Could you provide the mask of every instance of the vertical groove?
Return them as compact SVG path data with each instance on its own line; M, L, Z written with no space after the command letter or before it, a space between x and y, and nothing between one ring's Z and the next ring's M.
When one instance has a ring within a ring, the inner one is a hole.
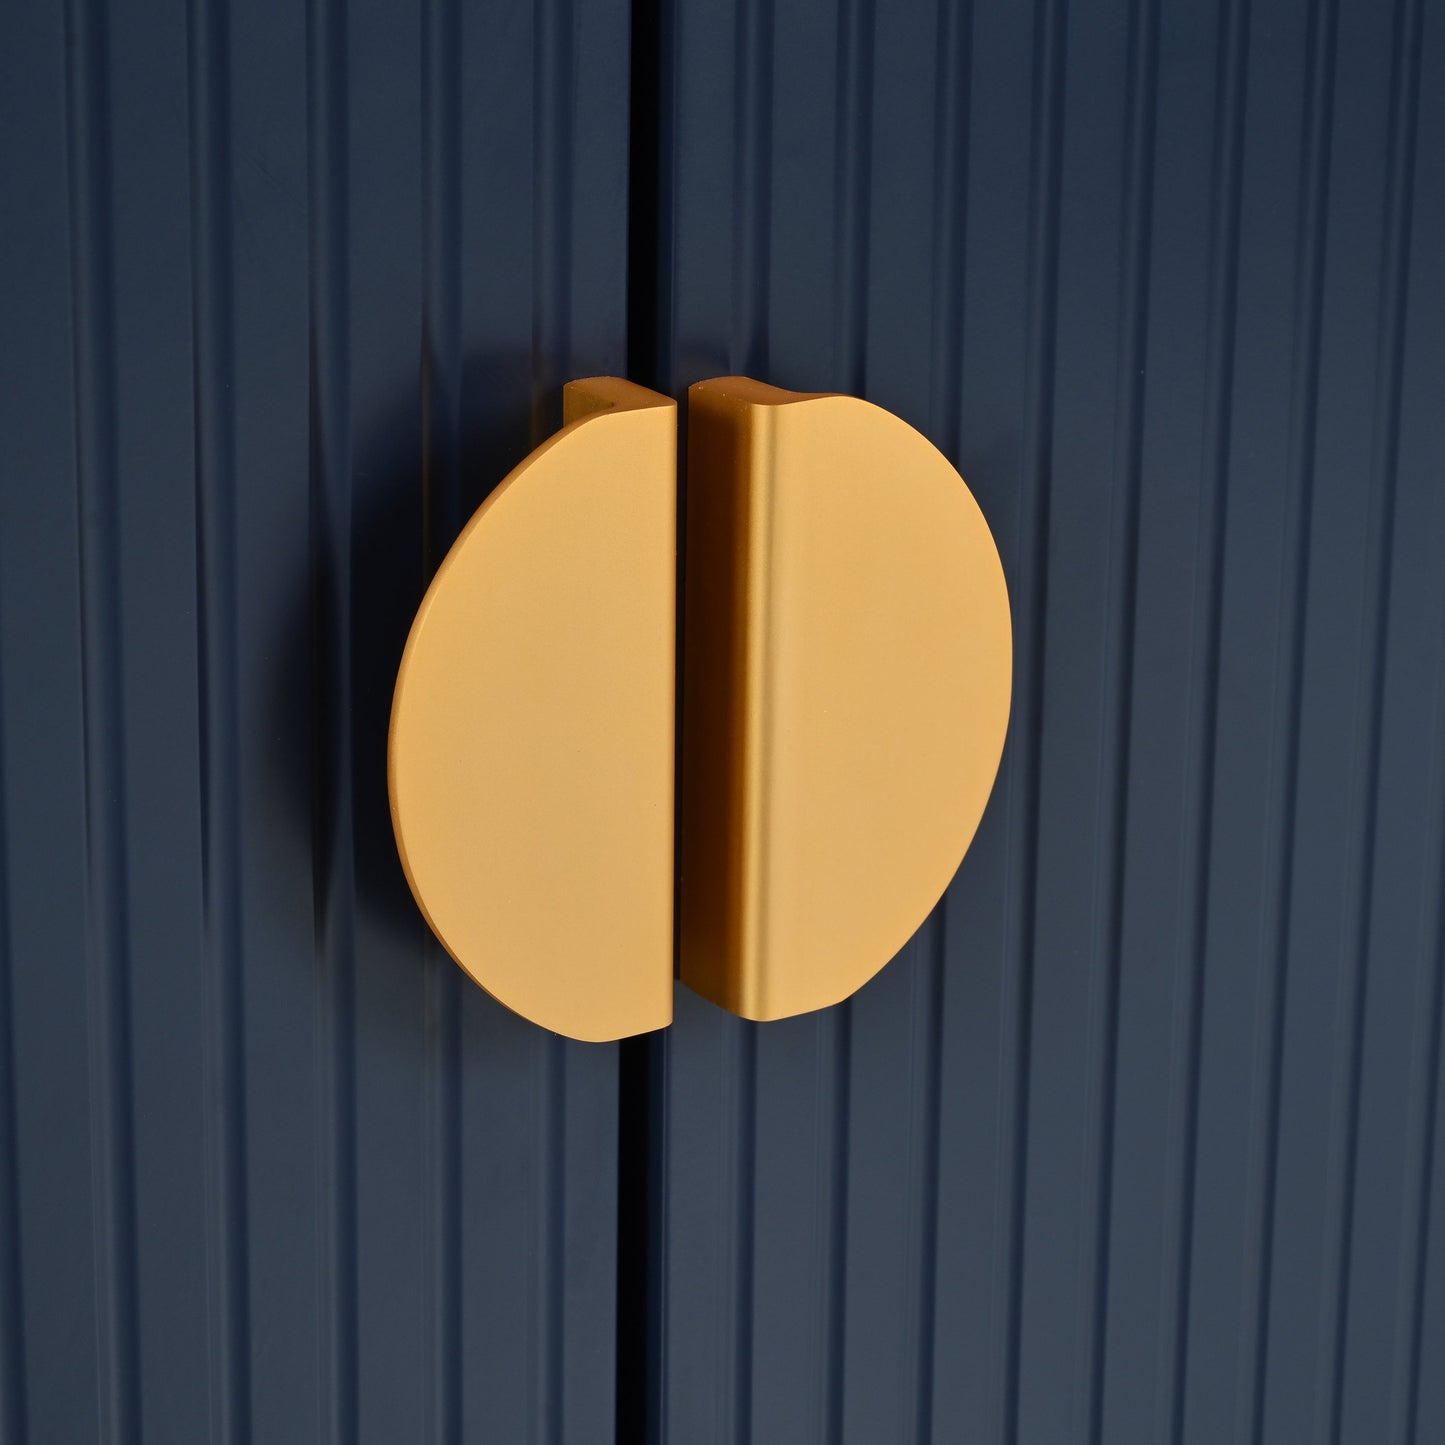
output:
M542 1134L538 1180L539 1214L536 1257L538 1274L533 1287L541 1303L538 1320L539 1344L534 1382L534 1438L545 1445L561 1445L565 1418L563 1391L565 1304L565 1180L564 1157L566 1146L566 1040L553 1034L540 1041L536 1057L539 1080L537 1116Z
M1283 1069L1283 1039L1288 983L1299 771L1297 739L1302 706L1318 388L1337 0L1318 0L1310 11L1296 267L1294 362L1290 407L1288 495L1285 530L1285 613L1280 654L1284 662L1284 713L1278 717L1271 745L1270 773L1279 776L1277 868L1267 892L1275 910L1269 932L1270 996L1261 1031L1266 1046L1266 1090L1261 1141L1252 1147L1252 1171L1262 1179L1251 1255L1257 1262L1256 1287L1243 1322L1244 1362L1251 1375L1239 1398L1250 1411L1248 1438L1258 1442L1265 1434L1273 1250L1276 1222L1279 1122Z
M431 1316L427 1322L429 1377L426 1404L427 1439L453 1443L462 1440L462 1233L461 1028L460 971L435 941L425 941L425 1011L430 1218L428 1222Z
M659 1110L666 1082L665 1040L646 1035L620 1041L618 1048L618 1157L614 1441L659 1442L662 1438L660 1399L664 1384L661 1329L667 1138ZM634 0L631 11L628 166L627 316L626 365L630 379L661 390L671 384L662 369L665 282L660 269L663 252L662 150L663 24L661 0ZM674 794L680 797L682 716L685 479L679 477L675 655ZM677 949L679 875L673 872L674 959ZM679 856L675 828L674 859Z
M202 875L208 1040L205 1055L208 1266L212 1432L227 1445L249 1439L249 1321L244 1088L245 1028L241 974L243 953L240 866L240 801L238 711L237 596L234 537L233 305L230 234L231 156L227 14L193 0L188 13L194 426L197 545L197 594Z
M532 275L530 445L537 446L550 430L545 391L551 376L555 291L553 282L560 252L553 185L557 95L552 66L556 55L554 8L566 0L538 0L532 11L532 143ZM531 1336L529 1343L532 1439L550 1444L551 1426L548 1393L552 1339L557 1323L552 1311L550 1242L552 1237L551 1144L552 1109L557 1106L550 1079L551 1059L547 1039L534 1039L533 1065L537 1077L534 1118L542 1143L532 1183L535 1217L532 1227Z
M1430 900L1431 919L1421 968L1424 1006L1418 1016L1425 1039L1412 1072L1409 1109L1417 1125L1407 1136L1407 1166L1404 1179L1403 1244L1399 1274L1401 1317L1396 1324L1396 1366L1391 1405L1391 1438L1404 1445L1417 1441L1425 1312L1425 1286L1431 1254L1430 1228L1439 1111L1442 1014L1445 1009L1445 832L1445 749L1435 755L1436 785L1431 794L1437 820L1434 862L1425 879L1437 883ZM1407 0L1397 54L1403 54L1404 84L1394 88L1396 107L1393 113L1390 185L1400 210L1386 241L1394 268L1389 325L1394 334L1390 362L1395 374L1389 379L1395 411L1386 428L1392 469L1397 464L1398 420L1406 336L1420 93L1422 3ZM1440 739L1445 671L1436 678L1433 735Z
M545 1442L545 1378L543 1356L539 1343L548 1303L544 1293L546 1228L544 1195L548 1165L547 1132L545 1126L549 1089L546 1051L542 1039L536 1039L528 1060L531 1072L528 1122L532 1138L543 1146L534 1150L525 1173L519 1177L518 1186L527 1196L523 1238L515 1242L527 1269L516 1327L520 1338L519 1393L525 1402L526 1441Z
M423 505L423 579L428 583L463 522L460 471L461 423L461 356L460 319L462 296L461 219L461 66L462 22L458 0L423 0L422 30L423 94L422 214L423 290L422 343Z
M570 0L541 0L534 12L533 170L534 226L532 444L537 446L560 421L560 386L570 353L572 216L571 183L576 118L573 78L576 25ZM564 1175L561 1154L566 1141L565 1041L554 1037L538 1043L544 1079L541 1120L544 1137L538 1288L541 1300L537 1343L538 1439L560 1442L564 1418L561 1396L564 1327L565 1229Z
M939 0L939 37L934 78L936 151L932 283L937 301L932 348L933 393L930 407L935 441L955 465L959 463L961 403L965 316L964 281L967 269L967 241L969 161L968 126L972 86L972 0Z
M676 384L673 321L676 292L674 214L678 157L674 119L676 111L676 16L681 0L634 0L633 63L655 78L655 102L632 111L634 156L641 150L649 169L635 178L631 194L640 200L630 219L650 219L651 225L639 236L636 267L629 266L629 283L645 265L653 267L644 278L649 293L648 308L653 314L635 313L635 320L651 324L642 334L651 341L651 354L645 347L638 357L644 362L650 358L655 385L666 391ZM685 416L679 416L680 440L685 445ZM679 502L685 506L686 490L684 481ZM651 191L640 190L653 180Z
M826 1132L820 1149L821 1175L828 1205L826 1225L825 1276L821 1297L823 1337L826 1343L822 1387L823 1445L841 1445L843 1428L844 1372L847 1313L846 1275L848 1223L849 1145L848 1123L850 1107L852 1001L847 1000L818 1016L823 1048L819 1056L825 1079L820 1094L819 1126Z
M534 253L536 264L533 286L533 390L532 445L538 445L559 423L562 374L570 353L572 223L570 173L573 157L575 24L570 0L539 0L534 13Z
M839 12L834 144L835 334L836 384L860 396L866 387L868 237L871 196L872 73L873 0L844 0ZM843 1440L847 1349L850 1132L853 1002L849 999L819 1017L827 1082L820 1096L820 1127L826 1131L820 1152L828 1194L824 1286L822 1291L825 1349L821 1399L823 1438L827 1445L840 1445Z
M422 577L428 584L460 526L461 297L460 200L461 18L457 0L424 0L422 11L423 186L422 447ZM427 1438L450 1445L462 1439L461 1235L462 1193L460 972L434 939L424 939L424 1017L429 1199L428 1250L430 1312L427 1323L429 1376L425 1412Z
M4 714L4 657L0 654L0 1439L15 1445L24 1445L28 1438L26 1386L26 1353L22 1239L19 1194L19 1156L14 1037L14 951L10 925L10 822L3 804L7 775L12 764L6 750Z
M460 1091L460 973L450 957L434 941L425 942L425 1009L430 1217L428 1222L431 1316L427 1322L429 1378L426 1403L427 1438L445 1442L462 1440L462 1145Z
M972 0L939 0L935 85L935 191L932 278L938 307L932 340L932 413L934 436L954 464L959 461L967 221L968 167L967 121L972 91ZM925 1027L925 1116L922 1122L924 1147L920 1230L918 1239L914 1437L922 1445L932 1439L934 1426L940 1189L942 1060L948 925L948 893L944 894L934 913L934 947L930 950Z
M757 376L766 373L769 353L768 309L771 197L772 10L763 0L739 0L734 25L733 70L737 99L732 159L734 324L730 353L737 369ZM721 1402L720 1415L732 1425L719 1435L745 1445L752 1439L756 1136L757 1068L757 1025L742 1018L728 1022L731 1047L727 1080L734 1093L736 1115L730 1160L734 1208L731 1248L731 1369L722 1376L732 1386L731 1402Z
M736 289L733 311L734 325L742 329L731 344L735 364L748 375L765 376L769 363L769 270L771 203L772 37L772 8L762 0L738 0L735 24L735 60L738 114L733 137L733 260Z
M616 1435L617 1445L629 1440L661 1445L665 1438L668 1371L667 1346L669 1337L667 1267L669 1232L669 1186L664 1145L671 1136L670 1101L667 1084L670 1074L669 1039L665 1030L650 1039L652 1050L647 1067L647 1137L645 1146L650 1162L644 1182L646 1211L644 1218L652 1228L653 1246L648 1250L645 1277L645 1336L642 1342L647 1358L647 1373L639 1377L644 1388L643 1403L645 1434Z
M566 0L536 0L532 11L533 53L532 257L533 261L531 361L532 367L530 444L535 448L549 431L544 399L552 358L550 344L554 322L550 303L556 298L552 283L560 249L557 244L552 162L555 145L555 84L550 62L555 52L553 8Z
M662 164L662 0L634 0L631 11L629 122L629 168L627 302L628 330L626 349L629 378L654 388L664 384L660 363L663 278L660 273L662 200L660 194Z
M1349 1000L1348 1022L1340 1034L1349 1040L1343 1075L1346 1103L1333 1120L1345 1136L1331 1141L1331 1161L1338 1160L1338 1173L1330 1181L1331 1198L1341 1199L1327 1258L1334 1263L1333 1289L1326 1289L1323 1304L1330 1317L1322 1336L1329 1350L1328 1440L1334 1445L1340 1441L1351 1274L1367 975L1373 907L1375 848L1378 829L1382 739L1397 487L1398 444L1413 191L1413 119L1418 78L1418 43L1413 0L1396 0L1390 76L1391 109L1385 161L1386 191L1378 305L1381 313L1375 381L1372 489L1375 500L1368 527L1370 573L1373 581L1363 633L1369 650L1369 703L1359 781L1365 795L1362 804L1352 798L1352 816L1359 817L1358 883L1351 900L1356 925L1344 940L1348 976L1341 981Z
M1130 11L1121 268L1123 279L1116 389L1121 399L1116 424L1118 535L1111 540L1107 679L1119 678L1108 694L1111 715L1102 731L1101 794L1110 800L1107 840L1101 839L1096 855L1106 859L1102 945L1103 992L1097 1113L1090 1141L1095 1184L1089 1313L1083 1322L1087 1363L1086 1434L1092 1445L1102 1441L1109 1298L1110 1252L1126 857L1130 801L1129 774L1135 669L1143 435L1149 316L1158 47L1158 0L1133 0Z
M1006 1315L1003 1332L1002 1437L1011 1445L1018 1440L1020 1395L1027 1160L1029 1144L1028 1094L1031 1048L1035 927L1034 900L1039 844L1051 477L1054 370L1057 325L1058 219L1061 166L1067 0L1036 0L1032 88L1024 449L1021 467L1025 546L1018 635L1027 639L1028 659L1019 709L1028 746L1017 807L1010 814L1010 842L1018 857L1011 858L1004 905L1018 936L1013 957L1012 1040L1012 1075L1008 1087L1013 1138L1007 1171Z
M1406 1174L1403 1257L1400 1271L1402 1317L1396 1328L1396 1377L1393 1394L1390 1437L1401 1445L1413 1445L1417 1438L1422 1371L1426 1285L1432 1253L1430 1233L1441 1085L1442 1014L1445 1010L1445 749L1442 745L1435 754L1432 796L1437 824L1433 857L1424 877L1437 885L1429 900L1430 923L1427 932L1421 992L1425 994L1425 1007L1420 1017L1426 1039L1411 1090L1416 1127L1412 1132L1413 1173ZM1440 727L1445 696L1445 670L1437 671L1433 714L1436 738L1445 740L1445 730Z
M865 395L867 382L868 264L872 183L871 153L873 81L871 42L874 31L874 0L845 0L840 8L838 60L838 99L835 141L836 205L834 232L839 248L836 273L837 356L838 384L855 395Z
M526 1403L527 1442L547 1441L546 1359L545 1355L548 1308L546 1251L550 1224L545 1214L549 1164L548 1111L551 1093L549 1074L550 1062L543 1038L534 1037L528 1060L531 1072L528 1123L532 1139L542 1147L533 1149L529 1167L518 1183L527 1198L523 1239L517 1245L528 1267L517 1328L521 1337L520 1392Z
M915 973L915 990L913 1055L923 1061L915 1071L915 1096L910 1124L914 1139L921 1139L920 1155L914 1173L919 1196L917 1211L919 1222L912 1271L916 1300L913 1314L915 1373L910 1426L917 1445L929 1445L933 1429L937 1271L936 1266L939 1202L942 1037L948 909L946 892L934 911L931 941L921 978Z
M1416 1264L1415 1274L1408 1275L1410 1302L1400 1440L1412 1444L1418 1440L1418 1423L1422 1373L1422 1346L1424 1330L1424 1282L1431 1250L1430 1228L1439 1108L1441 1045L1441 1014L1445 1007L1445 929L1437 929L1435 958L1430 995L1429 1036L1422 1082L1429 1096L1422 1112L1416 1211L1416 1226L1407 1241ZM1445 892L1445 878L1440 879L1441 887Z
M665 1059L652 1051L666 1045L660 1036L646 1035L621 1041L618 1047L618 1181L614 1427L615 1441L660 1442L662 1425L651 1413L664 1387L661 1320L663 1275L660 1254L665 1247L663 1217L666 1182L665 1135L659 1112L665 1087Z
M66 16L67 50L66 83L73 315L83 700L88 1035L99 1377L99 1436L104 1445L127 1445L141 1438L135 1242L135 1197L125 822L127 805L124 759L116 438L114 253L112 221L108 20L105 9L89 0L69 0Z
M1215 64L1216 86L1203 424L1200 545L1203 595L1195 604L1195 619L1204 636L1191 638L1191 654L1200 659L1194 716L1190 719L1185 776L1196 779L1186 806L1186 860L1181 872L1187 965L1183 987L1176 996L1173 1036L1177 1056L1182 1051L1182 1070L1171 1079L1171 1137L1179 1142L1171 1173L1175 1197L1165 1209L1165 1257L1174 1259L1164 1278L1161 1401L1170 1441L1181 1441L1185 1418L1199 1114L1205 959L1208 940L1208 890L1213 848L1213 820L1235 344L1244 120L1248 58L1249 0L1229 0L1219 27Z
M307 17L308 107L311 482L314 849L318 974L317 1040L319 1297L321 1304L320 1410L323 1435L336 1443L355 1439L358 1425L357 1255L355 1181L354 901L350 707L350 470L348 292L348 97L345 14L340 0L310 0Z
M734 1069L737 1091L734 1174L735 1231L733 1249L734 1290L733 1321L733 1439L740 1445L748 1445L752 1438L753 1363L752 1359L754 1280L757 1053L757 1024L739 1018L731 1027L735 1043Z

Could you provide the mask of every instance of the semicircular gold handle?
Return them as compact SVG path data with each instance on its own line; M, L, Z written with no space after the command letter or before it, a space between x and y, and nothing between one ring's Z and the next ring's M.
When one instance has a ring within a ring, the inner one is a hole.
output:
M898 951L942 894L974 835L996 775L1009 713L1012 633L1002 565L986 522L960 475L922 435L881 408L844 395L791 393L735 376L690 389L681 794L678 805L681 978L698 992L747 1019L780 1019L848 998ZM566 387L564 428L514 470L472 519L438 571L414 623L398 675L388 752L392 817L407 878L428 922L454 958L503 1004L550 1029L580 1039L609 1040L665 1026L672 1014L676 543L676 406L670 399L611 377Z
M676 535L676 403L615 377L573 382L564 390L564 427L523 461L486 500L445 558L421 604L404 651L393 701L388 754L392 819L407 880L432 929L454 959L500 1002L549 1029L582 1040L608 1040L664 1027L672 1017Z
M1010 610L1000 557L979 507L956 470L921 434L887 411L854 397L787 392L744 377L698 382L689 392L680 914L680 977L698 993L751 1020L779 1019L848 998L896 954L942 895L973 836L994 783L1008 721L1012 667Z

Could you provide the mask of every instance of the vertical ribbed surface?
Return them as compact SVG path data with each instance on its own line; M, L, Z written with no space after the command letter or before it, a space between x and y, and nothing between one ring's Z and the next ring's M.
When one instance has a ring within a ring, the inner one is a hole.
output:
M538 1441L596 1439L614 1410L617 1050L565 1043L508 1014L466 981L428 937L399 873L387 811L383 749L395 665L425 580L484 493L556 423L563 380L622 368L625 343L629 11L550 0L511 15L439 0L217 6L186 0L121 12L95 0L9 6L0 20L0 195L0 775L0 1438L10 1441Z
M0 1164L0 1440L596 1441L611 1438L619 1319L626 1418L666 1442L1429 1442L1445 1436L1445 566L1445 183L1445 22L1427 0L823 0L471 7L458 0L112 6L55 0L0 13ZM489 487L556 424L565 379L622 368L629 352L671 390L725 371L867 395L921 428L958 462L995 530L1010 584L1017 652L1013 724L995 797L958 879L903 955L844 1007L759 1028L680 992L673 1030L632 1050L619 1120L617 1051L553 1039L489 1002L425 934L396 865L383 786L386 714L401 641L428 576Z
M683 993L659 1069L655 1268L661 1277L652 1436L667 1441L1429 1441L1445 1428L1438 1341L1445 1326L1445 1184L1439 1147L1445 844L1445 438L1437 398L1445 368L1445 185L1445 28L1420 0L1252 0L758 5L676 0L664 16L660 379L676 391L705 375L748 370L784 387L858 390L919 426L957 460L994 528L1010 583L1017 657L1011 736L990 812L946 900L896 961L844 1008L758 1029Z

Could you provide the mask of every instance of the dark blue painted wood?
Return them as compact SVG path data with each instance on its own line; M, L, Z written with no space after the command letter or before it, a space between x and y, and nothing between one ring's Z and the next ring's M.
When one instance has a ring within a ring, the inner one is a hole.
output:
M1445 19L1429 0L999 0L473 5L456 0L112 6L19 0L0 16L0 1267L0 1440L609 1440L617 1383L658 1441L1433 1441L1445 1432L1445 1198L1441 1050L1445 947L1445 280ZM896 962L845 1007L757 1028L680 991L674 1029L631 1050L641 1084L619 1119L616 1049L566 1046L492 1006L429 943L395 869L379 758L396 650L429 569L493 480L554 424L561 381L625 363L672 390L722 371L866 394L919 426L959 463L995 529L1010 582L1018 644L1014 721L995 800L947 898ZM642 1304L616 1315L619 1230Z
M383 735L399 647L428 569L488 488L556 423L559 387L569 376L623 368L629 19L626 6L408 4L21 3L0 14L0 335L0 797L0 1438L8 1441L590 1439L609 1435L614 1387L616 1050L566 1045L511 1016L469 986L426 936L395 862L385 801Z
M1269 0L761 5L675 0L665 14L659 375L675 390L708 373L743 370L789 387L855 390L899 412L956 458L995 529L1010 583L1018 647L1014 717L998 790L946 901L894 963L847 1007L758 1029L683 995L672 1036L657 1050L655 1439L767 1441L1426 1441L1441 1429L1438 1169L1445 640L1445 428L1427 398L1445 379L1440 281L1442 16L1417 0Z

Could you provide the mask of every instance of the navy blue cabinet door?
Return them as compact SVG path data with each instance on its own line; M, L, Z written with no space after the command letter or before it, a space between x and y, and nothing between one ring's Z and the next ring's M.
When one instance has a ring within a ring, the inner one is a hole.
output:
M563 380L624 367L629 43L626 4L194 3L19 0L0 9L0 469L0 837L0 1440L19 1443L610 1439L614 1389L616 1050L569 1045L513 1017L464 981L429 938L398 871L387 813L383 743L395 664L428 569L488 488L556 423Z
M850 1L777 5L678 0L663 6L655 376L671 389L727 371L866 395L917 425L956 461L994 527L1011 589L1017 658L1011 739L984 825L945 900L901 957L844 1008L755 1028L680 993L677 1025L653 1046L652 1437L683 1442L1399 1442L1445 1438L1445 1207L1438 1167L1445 746L1445 10L1416 0Z
M0 25L0 1443L174 1440L819 1445L1436 1441L1445 1435L1445 1111L1440 1110L1445 854L1445 11L1431 0L538 0L314 0L302 5L9 0ZM673 1028L620 1046L569 1045L496 1007L440 954L405 891L386 815L383 741L395 663L428 573L488 488L557 422L562 382L603 371L671 390L722 372L867 395L919 427L959 464L995 530L1011 588L1017 656L1013 723L996 794L958 879L905 952L846 1006L774 1025L743 1024L679 988Z

